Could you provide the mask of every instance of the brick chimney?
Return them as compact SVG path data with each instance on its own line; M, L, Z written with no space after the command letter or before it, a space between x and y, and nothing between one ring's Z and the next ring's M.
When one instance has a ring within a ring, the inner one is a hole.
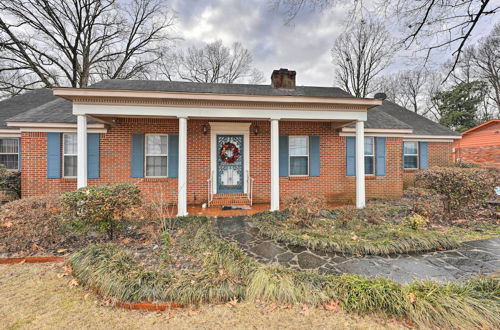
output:
M272 72L271 79L271 84L273 88L286 89L295 89L296 85L296 71L291 71L285 68L280 68L279 70L275 70Z

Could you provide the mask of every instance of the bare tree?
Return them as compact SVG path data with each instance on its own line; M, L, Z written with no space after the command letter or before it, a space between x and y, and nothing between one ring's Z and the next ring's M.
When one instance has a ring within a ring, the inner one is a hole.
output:
M374 78L389 64L391 59L395 52L393 41L386 29L380 22L372 21L367 22L362 20L357 24L348 29L337 38L331 52L333 62L336 67L336 78L342 87L347 91L357 97L365 97L372 91L371 89Z
M14 72L23 77L19 84L10 88L23 89L41 85L46 87L59 86L86 87L93 81L104 78L126 78L139 77L147 71L149 66L160 58L159 48L170 40L169 29L173 22L173 18L161 0L133 0L129 1L103 0L3 0L0 4L0 59L2 63L0 73L7 78ZM9 83L3 80L3 85Z
M334 5L347 3L350 7L351 15L363 17L366 11L371 17L374 11L385 14L386 18L391 21L394 16L405 33L401 41L408 47L414 46L419 50L422 43L426 45L421 49L426 50L426 62L433 51L451 48L453 60L451 68L446 77L453 71L474 30L478 27L478 22L488 16L492 16L498 13L500 9L499 1L483 0L424 0L420 1L410 0L374 0L366 1L360 0L349 2L345 0L316 0L312 1L300 0L274 0L274 7L278 10L284 11L287 23L292 20L302 11L306 9L316 9L320 10Z
M391 75L383 76L378 82L379 90L387 94L389 100L390 100L412 110L417 113L424 112L423 105L423 101L426 96L426 88L428 73L422 69L420 70L412 70L402 71Z
M215 83L234 83L245 79L253 83L258 83L262 81L262 73L252 66L252 56L248 49L244 48L242 44L238 42L233 43L230 47L223 45L222 41L219 40L201 47L191 47L186 50L181 50L164 58L160 70L167 80L177 79L194 82Z
M481 41L474 50L473 57L473 68L479 78L487 82L491 91L489 96L496 106L497 117L500 110L500 23L497 23L490 35Z

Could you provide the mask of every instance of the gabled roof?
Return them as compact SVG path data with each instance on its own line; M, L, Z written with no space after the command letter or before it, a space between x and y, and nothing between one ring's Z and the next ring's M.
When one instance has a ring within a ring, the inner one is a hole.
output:
M491 120L476 126L465 131L461 133L462 135L462 136L469 133L474 131L485 126L495 123L500 123L500 119L494 119L492 120Z
M71 102L60 98L55 96L55 99L33 108L27 111L21 113L8 119L8 121L13 122L24 122L47 123L76 123L76 117L72 113L72 106Z
M29 91L23 94L18 95L2 101L0 101L0 129L8 129L5 122L8 118L12 117L31 109L54 100L58 99L58 97L54 96L51 89L39 89L37 90Z
M418 135L454 136L460 136L460 134L429 119L388 100L384 100L382 105L375 108L369 111L373 111L376 109L381 109L385 113L410 126L413 130L413 134Z

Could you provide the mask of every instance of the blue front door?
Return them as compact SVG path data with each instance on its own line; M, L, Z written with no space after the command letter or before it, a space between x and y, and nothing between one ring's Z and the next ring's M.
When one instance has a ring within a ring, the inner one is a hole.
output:
M217 193L242 193L244 190L244 139L243 135L217 135L216 141L217 175Z

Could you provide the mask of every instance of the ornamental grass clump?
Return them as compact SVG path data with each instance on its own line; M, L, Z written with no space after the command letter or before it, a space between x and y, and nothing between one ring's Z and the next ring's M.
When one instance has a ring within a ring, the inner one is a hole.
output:
M220 303L246 300L272 302L280 305L295 304L306 304L317 306L334 302L347 311L359 313L378 313L393 317L405 318L417 326L427 328L495 328L500 322L499 308L500 282L498 277L478 277L463 283L412 282L406 285L382 278L373 278L351 274L338 275L299 271L280 266L260 264L245 254L237 245L222 240L214 231L214 223L210 219L195 217L178 218L176 228L180 233L175 242L184 253L198 257L203 264L200 270L167 274L145 270L132 254L111 245L91 245L71 257L68 262L72 267L74 276L83 284L98 291L108 297L124 301L174 302L183 304Z
M78 227L84 227L91 226L96 227L101 231L106 232L109 240L113 239L115 230L117 226L117 222L123 220L126 211L141 204L140 191L137 186L130 184L116 184L112 185L98 186L81 188L75 191L66 193L61 197L62 203L62 216L71 223Z

